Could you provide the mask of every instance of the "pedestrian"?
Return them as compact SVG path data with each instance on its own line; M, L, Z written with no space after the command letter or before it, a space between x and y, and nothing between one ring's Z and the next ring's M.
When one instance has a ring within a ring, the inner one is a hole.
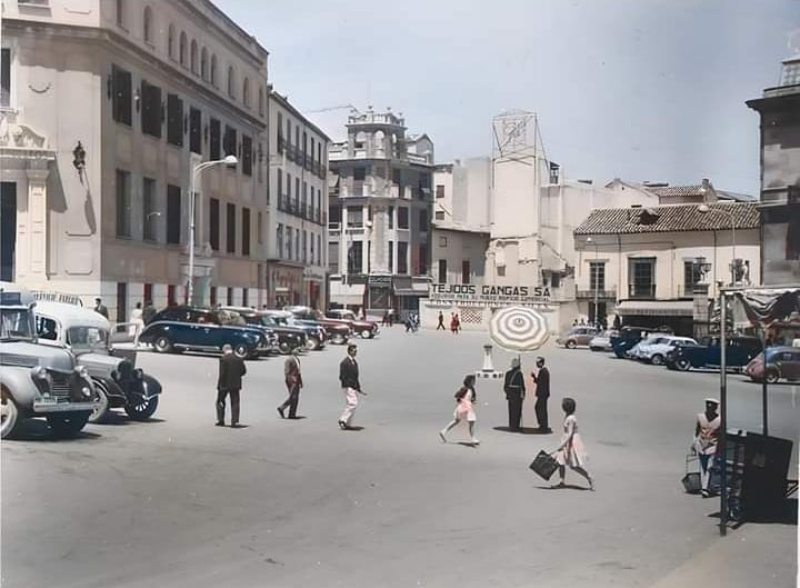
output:
M582 317L579 324L581 326L585 326L586 324L585 319Z
M452 334L457 334L458 325L456 312L451 314L450 326L450 330Z
M224 344L223 349L223 355L219 361L218 393L216 402L217 418L216 426L225 426L226 397L230 394L231 410L231 428L239 428L240 404L240 392L242 385L242 378L247 372L244 360L235 355L231 344Z
M447 330L444 324L444 316L442 311L439 311L438 318L438 324L436 330Z
M719 400L708 397L705 401L705 411L697 414L694 437L691 448L692 454L699 457L701 488L701 494L705 499L711 495L709 487L711 461L717 453L721 419L718 412Z
M538 426L538 431L542 433L550 433L553 431L549 428L548 409L548 400L550 396L550 375L549 370L545 365L545 360L542 356L536 358L536 365L539 373L531 372L531 375L536 385L535 395L536 397L535 409Z
M286 418L284 410L289 409L289 419L295 419L299 401L299 396L303 383L299 358L300 348L294 348L286 360L284 366L285 383L289 394L287 400L276 409L282 418Z
M572 326L578 326L579 322L577 318L576 317L573 321Z
M382 326L388 326L389 324L389 312L390 311L386 310L385 311L382 318Z
M563 433L560 446L550 454L555 457L559 465L560 482L554 487L559 488L565 487L565 481L566 466L586 479L590 490L594 490L593 480L586 469L587 455L578 427L575 415L576 405L575 399L565 397L562 401L562 409L566 415L563 424Z
M95 305L93 310L108 319L109 315L108 310L106 306L102 304L102 299L98 297L99 298L95 298Z
M525 395L525 388L524 377L521 370L519 357L515 357L511 361L510 369L505 373L504 386L504 390L508 404L508 418L509 422L508 426L511 432L519 432L521 420L523 403Z
M410 313L406 318L405 322L406 330L405 332L407 333L411 332L413 324L412 317Z
M146 301L146 302L142 312L142 319L145 326L150 323L157 312L151 300Z
M144 326L142 305L141 302L137 302L131 313L131 317L128 334L133 338L134 346L139 347L139 337Z
M443 443L447 443L446 434L455 427L463 420L467 420L470 436L470 443L474 445L479 445L480 441L475 437L476 414L474 408L477 397L475 390L475 383L476 379L475 375L470 374L464 378L462 387L456 392L455 397L457 403L452 421L438 434Z
M389 309L388 322L389 320L389 327L392 327L394 323L395 317L394 309L392 308L393 309Z
M345 408L338 422L339 425L342 430L348 430L352 429L351 423L358 404L358 393L364 396L368 395L361 390L359 378L359 368L356 360L357 350L357 345L354 343L350 343L347 348L347 355L340 364L340 368L339 377L346 404Z

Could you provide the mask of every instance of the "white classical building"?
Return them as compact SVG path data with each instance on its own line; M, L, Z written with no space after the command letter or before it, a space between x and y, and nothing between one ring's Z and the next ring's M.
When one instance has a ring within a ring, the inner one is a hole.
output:
M87 303L99 295L117 320L125 320L132 305L150 299L158 306L184 301L188 278L191 172L199 163L236 155L236 168L218 165L200 173L196 185L195 302L255 305L267 301L265 228L270 225L267 198L267 51L208 0L163 2L123 0L50 0L46 2L3 1L2 68L3 90L0 108L0 157L2 161L3 246L2 275L31 287L77 294ZM4 212L14 210L13 220Z

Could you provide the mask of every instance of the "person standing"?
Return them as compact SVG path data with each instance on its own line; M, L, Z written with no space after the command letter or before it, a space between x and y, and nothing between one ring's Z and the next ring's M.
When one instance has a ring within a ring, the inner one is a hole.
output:
M444 324L444 316L442 311L439 311L438 318L438 324L436 330L447 330Z
M155 308L152 303L149 299L145 304L144 308L142 312L142 316L143 322L145 326L150 323L157 312Z
M520 359L516 357L512 359L510 369L505 373L504 384L504 390L508 404L508 411L509 429L513 432L519 432L520 430L523 402L525 395L525 387L524 378L520 366Z
M108 319L109 315L108 310L106 306L102 304L102 299L98 297L99 298L95 298L95 305L93 310Z
M705 411L697 414L694 437L691 449L693 454L698 455L700 468L701 494L705 499L711 495L709 487L710 477L710 463L717 452L721 419L718 412L719 400L708 397L705 401Z
M289 394L287 400L276 409L282 418L286 418L284 411L289 407L289 419L295 419L299 401L299 396L303 383L299 358L300 348L294 348L284 364L285 383Z
M137 302L131 313L131 317L129 329L129 336L133 337L135 347L139 347L139 337L144 326L142 305L141 302Z
M555 457L559 465L560 482L554 487L559 488L565 487L565 479L566 467L568 467L586 479L590 490L594 490L593 479L585 468L588 457L578 428L578 424L575 416L576 402L571 398L564 398L562 402L562 408L565 414L563 425L563 433L560 446L550 454Z
M446 434L455 427L463 420L467 421L469 429L470 438L473 445L479 445L480 441L475 436L476 413L474 407L477 398L475 390L475 383L476 379L475 375L470 374L464 378L462 387L456 392L455 397L457 404L452 420L439 434L440 438L443 443L447 443Z
M235 355L230 344L224 344L223 349L223 355L219 361L218 393L216 402L217 418L216 426L225 426L225 419L226 397L230 394L231 408L231 428L239 428L240 404L240 392L242 385L242 378L246 373L245 361Z
M550 396L550 375L549 370L545 365L545 360L542 356L536 358L536 365L539 373L531 372L531 375L536 385L535 395L536 397L535 409L538 426L538 431L542 433L550 433L553 431L549 428L548 415L548 400Z
M351 423L358 404L358 393L364 396L368 395L361 390L359 375L359 368L356 360L357 350L357 345L353 343L349 343L347 350L347 355L340 364L340 368L339 377L346 404L345 408L339 419L338 424L342 430L352 430Z

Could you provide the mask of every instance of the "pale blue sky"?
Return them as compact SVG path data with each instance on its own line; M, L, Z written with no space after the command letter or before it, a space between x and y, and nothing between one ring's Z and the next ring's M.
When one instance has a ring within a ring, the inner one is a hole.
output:
M759 117L743 103L779 82L781 60L790 56L789 34L800 27L800 0L400 0L314 0L290 1L216 0L216 4L253 35L270 51L270 82L303 111L350 103L362 109L368 105L403 112L410 132L427 132L435 142L437 162L491 153L491 116L514 107L537 112L549 157L561 163L570 177L605 181L617 176L633 181L662 180L674 183L697 183L706 176L719 188L757 194L759 182ZM334 138L340 138L347 110L312 117Z

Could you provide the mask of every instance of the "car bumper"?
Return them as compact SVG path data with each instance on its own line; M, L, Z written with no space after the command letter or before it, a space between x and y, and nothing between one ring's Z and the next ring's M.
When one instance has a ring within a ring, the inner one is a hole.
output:
M32 412L35 414L48 414L70 412L90 412L94 410L96 406L97 402L49 402L42 400L35 400L32 406Z

